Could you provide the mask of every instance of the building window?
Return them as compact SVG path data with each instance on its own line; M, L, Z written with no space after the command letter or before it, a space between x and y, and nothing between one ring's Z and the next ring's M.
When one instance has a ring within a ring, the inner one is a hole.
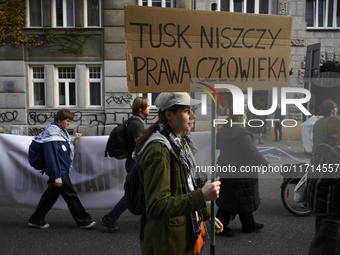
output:
M139 5L145 6L162 7L166 7L171 8L175 7L173 5L173 0L139 0Z
M85 20L85 26L88 27L100 27L101 25L101 1L99 0L85 0L84 4L85 16L84 14Z
M33 106L45 106L45 80L44 67L32 67L31 70L32 93L32 98Z
M58 67L57 70L57 89L58 101L57 105L62 106L68 107L71 106L76 106L76 76L75 72L76 68L74 67Z
M268 14L271 14L271 4L272 0L219 0L220 11L236 12L245 13Z
M163 7L174 8L174 1L172 0L139 0L138 3L140 5L144 6ZM147 97L149 101L151 107L153 108L157 107L154 104L154 102L159 93L143 93L142 97Z
M306 0L306 15L305 17L308 28L340 28L340 0Z
M74 27L74 11L75 13L74 6L74 0L53 0L54 17L53 21L54 23L54 27Z
M157 97L160 93L160 92L156 93L144 93L143 92L142 97L144 97L148 98L150 105L152 108L156 108L156 105L155 107L154 103Z
M101 67L95 66L92 66L88 67L88 101L90 106L101 106L102 92L102 81L101 76L102 78L101 71Z
M27 9L26 7L27 13L27 27L42 27L42 13L43 15L42 8L42 0L27 0L26 5L27 3Z

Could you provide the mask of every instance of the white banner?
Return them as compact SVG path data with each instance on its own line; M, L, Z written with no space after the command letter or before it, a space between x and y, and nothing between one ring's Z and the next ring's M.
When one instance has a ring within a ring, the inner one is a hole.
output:
M123 185L126 173L125 168L125 160L117 160L114 158L104 157L104 152L108 136L85 136L79 139L75 147L75 158L73 163L73 167L70 172L70 177L79 198L86 209L112 209L115 204L119 201L124 194ZM27 159L28 149L33 137L27 136L20 136L4 134L0 134L0 150L2 154L0 164L0 207L36 208L42 194L47 187L48 175L39 175L39 172L30 166ZM210 165L210 139L211 141L210 132L202 132L198 133L193 133L194 140L199 150L197 161L199 166ZM68 209L66 204L61 195L53 208L56 209Z

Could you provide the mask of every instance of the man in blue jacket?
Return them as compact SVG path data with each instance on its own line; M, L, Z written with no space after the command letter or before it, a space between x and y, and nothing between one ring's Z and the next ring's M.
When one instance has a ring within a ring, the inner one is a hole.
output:
M80 138L82 134L77 133L73 141L66 130L73 119L73 114L68 110L60 109L54 118L54 122L47 126L45 130L33 139L37 142L42 144L43 153L45 165L45 172L49 177L47 190L43 194L35 211L28 221L29 226L39 228L47 228L51 225L45 222L45 216L53 206L61 193L77 225L81 228L90 228L96 224L88 213L87 213L79 199L69 177L69 172L72 166L72 162L74 155L74 143Z

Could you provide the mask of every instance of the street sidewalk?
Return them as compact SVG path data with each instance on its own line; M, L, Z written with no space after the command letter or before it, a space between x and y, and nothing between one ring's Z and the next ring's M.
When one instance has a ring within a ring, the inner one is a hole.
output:
M257 148L258 147L272 147L280 149L303 162L309 163L311 159L311 155L307 154L305 154L303 144L302 146L302 141L296 141L282 140L279 142L275 142L271 140L265 140L261 139L264 144L258 145L258 139L255 143Z

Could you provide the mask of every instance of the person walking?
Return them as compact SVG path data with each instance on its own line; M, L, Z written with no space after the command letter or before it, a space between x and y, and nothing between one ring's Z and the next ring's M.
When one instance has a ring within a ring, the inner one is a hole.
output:
M218 198L220 181L206 182L202 188L197 187L194 176L195 159L185 139L181 137L181 133L190 131L192 125L190 119L191 110L190 106L200 104L199 100L191 99L187 92L162 92L156 99L155 104L159 110L158 114L159 120L151 126L137 142L134 159L139 162L139 173L145 196L145 210L140 220L141 241L140 239L141 253L145 255L154 254L160 254L187 255L200 253L207 236L204 221L210 220L210 209L205 202ZM215 224L217 233L223 232L223 224L216 218Z
M267 126L262 115L256 115L255 117L256 121L254 121L253 120L252 125L256 126L253 129L254 133L258 134L254 137L254 143L257 139L258 140L258 144L265 144L262 141L262 134L267 128ZM260 110L262 110L261 108Z
M232 237L235 233L231 229L227 227L231 220L235 219L236 215L238 214L241 222L243 231L248 232L257 231L262 229L264 225L255 222L253 214L256 211L260 204L259 190L258 173L254 171L252 172L241 172L243 168L250 166L269 165L269 163L257 149L253 140L252 133L246 129L245 125L246 121L246 114L242 115L233 115L233 109L231 109L230 117L227 119L229 123L224 125L217 131L216 148L220 150L220 154L217 160L217 165L223 168L234 167L236 171L225 173L221 176L221 186L220 195L216 202L218 209L216 216L222 223L224 227L224 231L219 235L228 237ZM243 125L238 123L245 123Z
M275 139L272 141L276 142L280 142L282 139L282 122L285 118L286 116L281 114L281 108L280 104L277 104L277 109L275 111L275 117L274 115L275 123L274 129L275 135ZM277 132L279 132L279 138L278 140L278 136Z
M132 154L135 149L135 145L138 140L143 134L145 130L144 122L150 111L150 104L147 98L140 97L136 97L133 102L132 106L132 110L133 114L130 118L126 133L129 151L128 152L128 156L126 160L125 167L128 174L135 163L132 157ZM108 229L109 232L114 233L119 231L119 227L117 221L122 213L128 208L124 196L120 200L111 211L100 219L101 224Z
M315 233L309 249L308 255L318 255L323 254L332 255L336 255L340 254L340 176L339 171L336 170L339 165L340 159L340 116L330 116L325 125L325 132L326 136L324 141L317 146L311 160L312 167L309 171L307 177L307 195L309 208L315 216Z
M334 116L337 114L337 104L333 101L329 99L328 99L322 103L319 108L319 112L322 116L322 118L318 119L315 123L313 127L313 147L312 152L314 153L316 149L316 148L320 143L324 141L325 137L325 132L324 128L326 123L329 118L329 117Z
M76 133L75 137L72 141L66 129L67 129L73 119L73 115L68 109L60 109L55 116L54 122L47 126L45 130L32 140L42 144L42 148L45 165L45 172L49 177L47 190L43 194L35 211L29 219L28 224L29 226L39 228L48 228L50 225L45 220L45 216L56 202L60 193L66 202L70 212L79 228L91 228L97 223L92 220L91 216L87 213L79 199L69 177L69 172L72 167L72 163L74 156L74 143L80 138L82 134Z

